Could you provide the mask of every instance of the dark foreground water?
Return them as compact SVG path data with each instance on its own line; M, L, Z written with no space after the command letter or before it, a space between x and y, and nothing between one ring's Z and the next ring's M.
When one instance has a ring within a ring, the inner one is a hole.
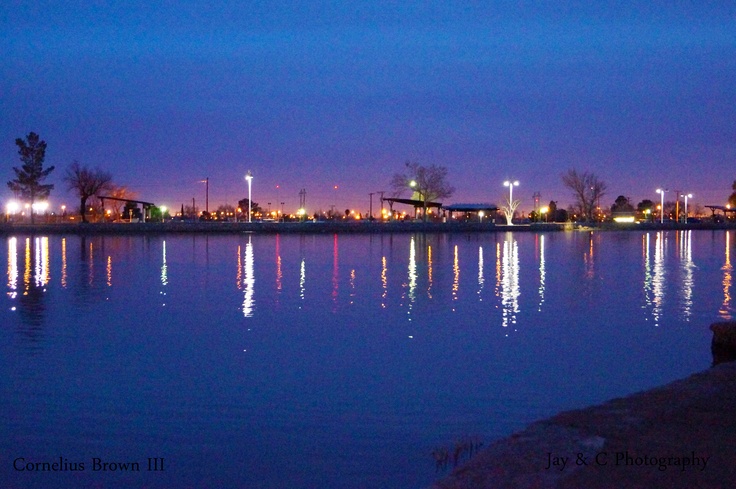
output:
M581 407L668 382L711 365L709 323L733 316L731 255L736 239L733 231L442 235L83 237L16 236L3 242L6 270L0 336L0 488L150 487L155 488L420 488L443 474L436 472L431 450L475 436L487 443L563 409Z

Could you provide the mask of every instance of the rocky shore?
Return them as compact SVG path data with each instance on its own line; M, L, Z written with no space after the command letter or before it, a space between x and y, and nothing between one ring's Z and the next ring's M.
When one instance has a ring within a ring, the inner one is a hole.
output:
M652 390L609 401L601 405L562 413L531 425L523 431L494 443L465 464L456 468L450 476L434 484L431 489L569 489L638 488L654 489L731 488L736 486L736 362L731 361L736 350L736 323L717 323L710 328L714 331L713 350L715 363L725 360L706 371Z

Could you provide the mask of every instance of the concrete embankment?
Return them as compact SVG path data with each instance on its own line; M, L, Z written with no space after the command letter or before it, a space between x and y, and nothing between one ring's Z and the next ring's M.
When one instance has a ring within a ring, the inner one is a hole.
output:
M232 222L173 221L164 223L159 222L137 223L94 223L14 224L0 224L0 235L27 234L129 235L134 234L234 234L243 233L266 234L304 234L365 233L409 233L424 232L435 233L529 231L556 231L565 229L565 224L554 224L516 225L512 226L496 225L491 222L447 222L395 221L391 222L349 221L287 222L256 222L252 223Z
M523 431L496 442L432 487L436 489L566 489L639 488L653 489L736 488L736 362L719 363L706 371L652 390L613 400L598 406L566 412L533 424ZM712 328L715 334L714 351L723 333ZM736 323L730 323L731 332L736 331Z

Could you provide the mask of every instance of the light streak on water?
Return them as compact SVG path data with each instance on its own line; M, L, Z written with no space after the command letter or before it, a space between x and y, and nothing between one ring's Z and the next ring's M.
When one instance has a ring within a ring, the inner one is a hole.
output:
M542 312L541 311L543 305L545 301L545 282L546 278L545 259L545 236L540 234L539 241L540 244L539 249L539 288L538 286L539 298L538 311Z
M478 288L477 295L478 293L479 302L483 300L481 295L484 285L484 267L483 250L482 246L479 246L478 255Z
M24 285L24 295L27 295L30 286L31 278L31 249L30 238L26 238L25 243L25 262L23 279Z
M254 258L253 247L250 236L246 245L245 256L244 275L243 284L244 288L243 313L244 317L252 317L254 313L254 285L255 281L254 274Z
M16 298L17 294L18 281L17 244L17 238L11 237L8 241L8 266L7 270L8 282L7 284L9 289L8 296L12 299Z
M723 272L723 276L722 285L724 298L719 313L720 317L728 320L732 319L732 298L731 294L733 266L732 266L730 258L730 241L731 232L727 231L725 234L725 263L721 269Z
M300 265L300 271L299 292L299 296L302 301L305 299L305 295L306 273L306 269L305 258L302 257Z
M62 238L61 242L62 254L61 284L62 288L66 288L68 284L67 281L67 263L66 242L66 238Z
M689 321L692 315L694 279L694 270L696 267L693 261L692 252L692 231L680 231L678 235L679 239L679 253L683 275L681 288L682 304L682 313L684 321Z
M433 274L432 246L428 244L427 251L427 280L428 278L427 294L428 298L432 299Z
M109 287L113 286L112 285L112 256L108 255L107 259L106 268L106 285Z
M381 307L385 309L386 307L386 300L388 292L388 286L387 271L388 273L387 264L387 259L385 255L381 258L381 284L382 288L381 301Z
M408 272L409 301L410 305L415 302L416 298L417 276L416 253L416 244L413 235L410 241Z
M458 247L457 245L454 246L453 263L453 271L452 294L452 301L457 301L459 292L460 273L459 256ZM455 310L453 306L453 311Z
M517 315L519 311L519 304L520 288L519 279L520 269L518 247L518 243L509 232L503 245L502 274L501 290L502 306L502 326L506 328L511 325L515 325L517 320Z

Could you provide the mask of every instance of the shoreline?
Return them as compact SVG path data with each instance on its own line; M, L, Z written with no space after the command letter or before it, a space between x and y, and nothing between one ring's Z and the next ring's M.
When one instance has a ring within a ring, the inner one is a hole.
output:
M506 225L474 222L404 222L398 221L388 222L370 221L352 222L288 222L284 223L201 222L106 223L47 223L29 224L6 223L0 224L0 235L27 234L127 235L132 234L233 234L242 233L265 234L365 234L392 233L486 233L509 232L619 231L700 230L721 230L736 229L736 223L663 223L645 223L633 224L601 223L594 225L571 223L541 223Z
M722 488L731 487L736 477L735 455L736 435L736 362L730 361L659 387L618 398L590 407L567 411L533 423L521 431L492 443L443 479L436 482L430 489L573 489L638 488L657 489Z

